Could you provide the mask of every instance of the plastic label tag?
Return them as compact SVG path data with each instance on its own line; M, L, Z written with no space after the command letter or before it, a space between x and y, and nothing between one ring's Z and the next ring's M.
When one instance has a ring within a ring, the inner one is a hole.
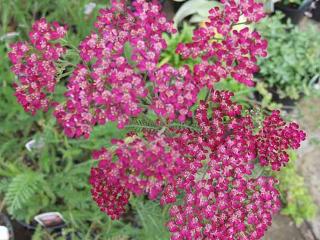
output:
M46 213L40 214L34 217L35 221L39 223L42 226L49 229L56 228L63 228L66 224L66 223L62 215L58 212L50 212Z

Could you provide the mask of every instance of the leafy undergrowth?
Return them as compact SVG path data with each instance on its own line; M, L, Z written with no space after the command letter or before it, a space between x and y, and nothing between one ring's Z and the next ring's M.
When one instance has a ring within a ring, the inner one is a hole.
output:
M317 211L317 207L313 199L305 185L303 177L299 175L296 168L297 154L293 152L290 152L290 160L287 166L274 175L280 180L279 188L281 199L283 203L283 207L281 213L292 217L296 224L299 225L306 219L311 219L316 216Z

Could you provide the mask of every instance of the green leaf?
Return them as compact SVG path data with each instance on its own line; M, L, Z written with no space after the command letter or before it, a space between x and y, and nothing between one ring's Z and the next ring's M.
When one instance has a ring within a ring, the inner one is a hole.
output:
M24 207L33 196L41 189L42 189L42 185L44 184L43 176L41 174L32 172L27 172L22 174L21 174L14 177L9 185L8 189L5 195L4 201L8 208L9 213L13 215L15 214L15 212Z
M139 239L153 239L158 240L169 239L170 237L169 233L166 227L165 228L165 223L168 219L168 215L165 209L161 208L158 202L152 201L145 201L141 198L137 198L133 197L130 202L137 214L139 223L143 226L139 234Z
M141 132L145 130L150 131L159 131L161 128L156 122L144 116L143 117L133 118L135 119L131 120L130 124L126 126L126 128L128 131Z
M181 21L187 17L194 14L197 14L203 17L208 17L209 15L209 11L210 9L220 5L221 4L216 1L200 0L189 0L181 6L175 15L173 19L175 26L178 26Z

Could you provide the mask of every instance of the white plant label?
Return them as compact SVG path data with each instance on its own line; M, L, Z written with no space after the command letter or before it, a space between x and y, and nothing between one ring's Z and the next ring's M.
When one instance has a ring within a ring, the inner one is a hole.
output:
M25 145L26 149L30 152L34 149L39 149L43 148L45 144L43 138L41 138L37 140L33 139L26 143Z
M87 4L86 4L84 8L84 14L86 15L90 15L96 6L96 4L97 3L91 2Z
M9 240L10 237L8 228L4 226L0 226L0 240Z

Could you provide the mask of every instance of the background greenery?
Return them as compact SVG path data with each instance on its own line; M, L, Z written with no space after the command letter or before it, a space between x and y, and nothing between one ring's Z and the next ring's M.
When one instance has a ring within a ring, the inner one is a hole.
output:
M257 28L262 34L264 38L268 39L268 57L259 59L260 72L257 75L257 79L266 84L269 91L274 95L278 95L280 99L287 98L297 100L304 94L309 94L315 82L319 79L320 69L320 46L320 36L314 24L308 23L302 28L287 22L283 22L283 14L278 13L271 17L265 19L260 23L258 24Z

